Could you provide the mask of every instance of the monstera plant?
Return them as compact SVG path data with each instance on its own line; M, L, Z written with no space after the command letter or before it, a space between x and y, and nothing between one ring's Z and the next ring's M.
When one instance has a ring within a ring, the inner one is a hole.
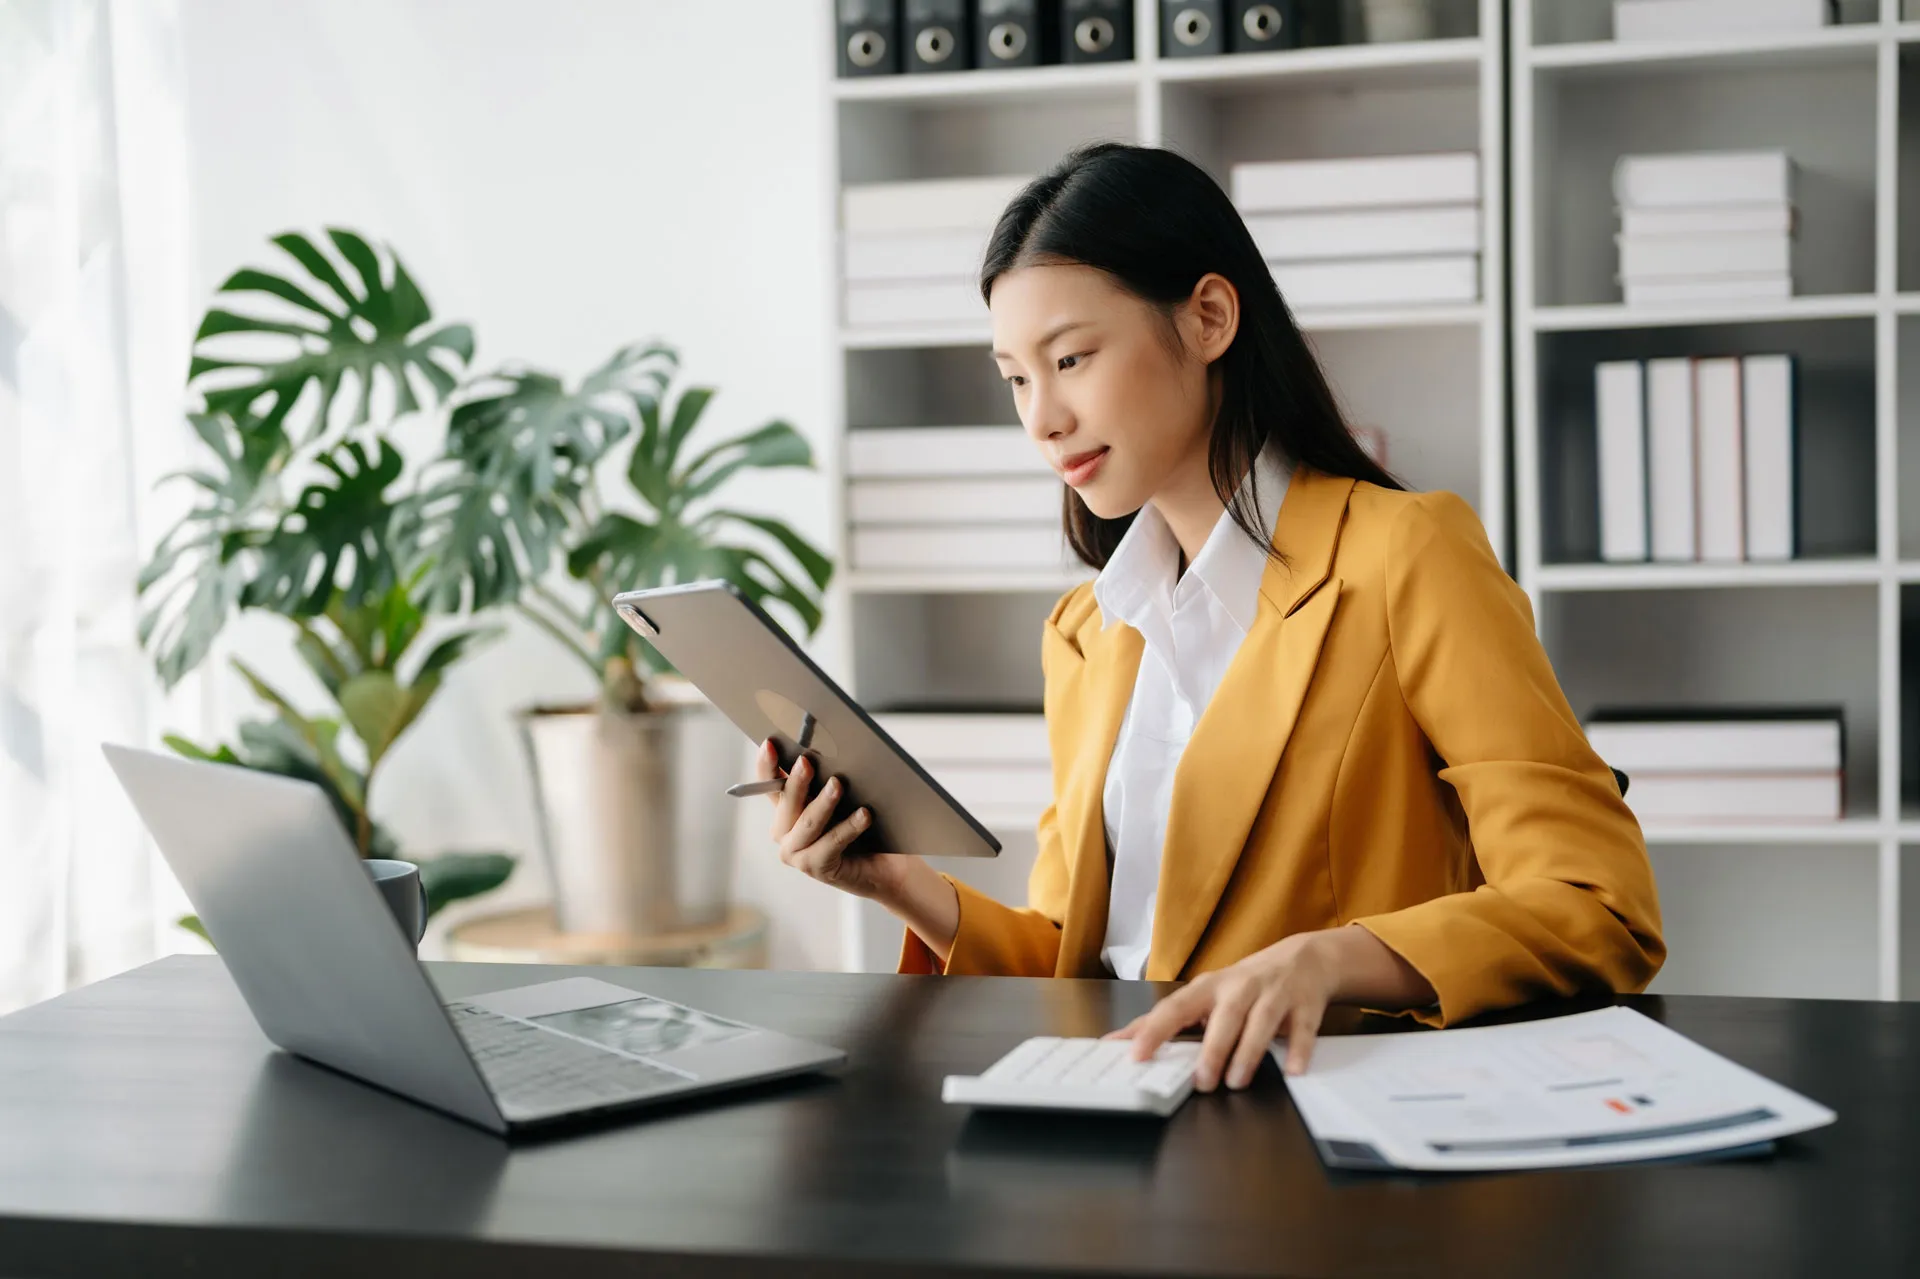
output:
M285 257L277 271L246 267L226 279L197 333L188 380L189 422L204 446L205 461L181 476L198 490L194 506L164 538L140 577L142 639L169 687L206 661L223 627L241 610L277 615L328 704L310 711L243 662L232 663L271 714L240 726L235 744L209 748L169 737L179 752L305 778L325 789L363 857L400 853L370 812L371 785L382 762L435 696L451 666L499 633L473 616L507 608L527 618L593 672L602 714L645 714L649 677L667 671L664 661L619 622L607 601L620 590L719 576L760 602L782 604L811 634L832 567L824 555L781 522L719 504L716 492L742 469L812 466L805 437L778 420L692 452L691 438L714 391L689 387L667 404L678 356L660 343L625 346L572 387L552 373L519 365L474 373L475 336L466 324L436 325L425 296L397 256L339 228L317 238L289 232L271 240ZM485 850L419 858L431 909L497 887L513 869L507 853ZM435 451L410 470L395 437L444 426ZM625 475L624 491L600 472L609 461Z
M137 583L144 605L139 634L168 687L204 662L225 625L242 609L285 618L293 648L323 689L330 705L310 713L237 658L233 664L272 714L240 725L237 744L206 748L174 736L167 740L179 752L303 778L323 787L362 856L396 856L400 850L370 815L370 793L377 770L398 739L426 708L450 667L497 629L451 624L418 656L433 618L417 560L419 495L405 482L405 463L392 434L402 420L438 407L456 392L473 354L473 335L465 325L434 326L431 308L401 262L350 231L333 230L322 244L293 232L272 240L291 262L282 274L248 267L232 274L218 290L232 305L208 310L197 333L188 379L189 421L204 446L204 461L179 477L199 490L192 508L163 538ZM503 883L514 859L499 851L466 851L418 858L431 910Z

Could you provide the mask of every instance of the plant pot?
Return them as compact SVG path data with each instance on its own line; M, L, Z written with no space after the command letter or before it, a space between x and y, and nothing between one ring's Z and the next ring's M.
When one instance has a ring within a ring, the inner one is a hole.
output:
M726 917L730 904L733 828L738 803L723 792L740 778L745 755L738 729L698 696L656 703L657 709L638 715L600 707L534 708L517 717L534 779L538 823L560 930L640 936L713 925Z

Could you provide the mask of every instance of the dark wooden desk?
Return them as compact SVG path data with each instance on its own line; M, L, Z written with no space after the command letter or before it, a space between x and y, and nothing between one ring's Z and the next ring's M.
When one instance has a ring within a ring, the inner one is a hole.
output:
M1692 998L1630 1001L1688 1035L1839 1110L1839 1123L1750 1162L1450 1178L1330 1174L1317 1160L1270 1062L1247 1092L1196 1097L1169 1122L976 1115L938 1101L943 1074L981 1069L1026 1034L1098 1034L1149 1007L1157 988L1133 983L586 968L660 995L846 1048L852 1060L842 1076L773 1085L588 1134L518 1148L270 1049L216 960L175 957L0 1020L0 1276L560 1276L1094 1274L1161 1275L1920 1275L1920 1005ZM542 981L560 969L478 965L435 965L434 976L449 995Z

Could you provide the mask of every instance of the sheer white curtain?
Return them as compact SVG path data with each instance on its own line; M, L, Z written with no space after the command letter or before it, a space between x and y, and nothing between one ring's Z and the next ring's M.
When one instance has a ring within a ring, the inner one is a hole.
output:
M150 959L166 942L161 917L168 881L100 757L100 741L145 742L162 706L136 639L133 582L150 537L152 481L175 458L187 340L184 113L180 97L177 12L169 0L0 0L0 1012Z

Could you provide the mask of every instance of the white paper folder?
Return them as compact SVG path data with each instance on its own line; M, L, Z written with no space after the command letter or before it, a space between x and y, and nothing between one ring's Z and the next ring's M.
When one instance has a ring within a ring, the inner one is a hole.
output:
M850 477L948 477L970 475L1054 475L1032 440L1019 425L858 429L847 433L847 470Z
M1733 275L1789 275L1791 270L1791 240L1785 232L1721 233L1648 236L1624 235L1618 237L1621 276L1636 283L1644 279Z
M1270 262L1283 262L1449 253L1477 253L1482 246L1480 209L1476 203L1451 206L1320 212L1249 214L1243 219L1263 257Z
M1270 263L1271 272L1288 306L1295 310L1463 303L1478 301L1480 272L1478 255L1464 254L1351 261Z
M1244 212L1256 212L1478 202L1480 197L1479 154L1469 152L1236 164L1230 171L1230 187L1233 203Z
M1006 206L1032 179L1030 175L1002 175L993 177L923 180L856 185L843 188L841 203L842 229L848 232L888 232L951 229L987 229L995 225Z
M844 285L845 324L853 328L869 328L900 324L987 323L989 316L976 282L970 278L948 281L850 281Z
M1832 0L1614 0L1614 39L1626 42L1712 38L1728 39L1746 35L1817 30L1829 24Z
M1748 560L1786 560L1796 554L1796 440L1793 357L1785 355L1747 356L1743 361L1743 392L1746 504L1746 551Z
M1038 523L1061 518L1063 485L1054 476L1039 475L1014 477L914 478L855 479L848 487L848 516L855 524L980 523Z
M843 237L843 278L848 281L898 280L977 280L988 233L983 229L930 231L849 233Z
M1603 362L1596 367L1597 439L1599 468L1602 559L1611 562L1643 561L1649 559L1644 369L1639 361Z
M1786 151L1703 152L1623 156L1614 170L1614 193L1620 206L1644 208L1757 203L1770 204L1791 203L1792 162Z
M1067 546L1059 520L1046 523L986 526L965 524L929 527L895 526L855 526L849 537L852 565L859 569L950 571L1062 571L1076 562Z

